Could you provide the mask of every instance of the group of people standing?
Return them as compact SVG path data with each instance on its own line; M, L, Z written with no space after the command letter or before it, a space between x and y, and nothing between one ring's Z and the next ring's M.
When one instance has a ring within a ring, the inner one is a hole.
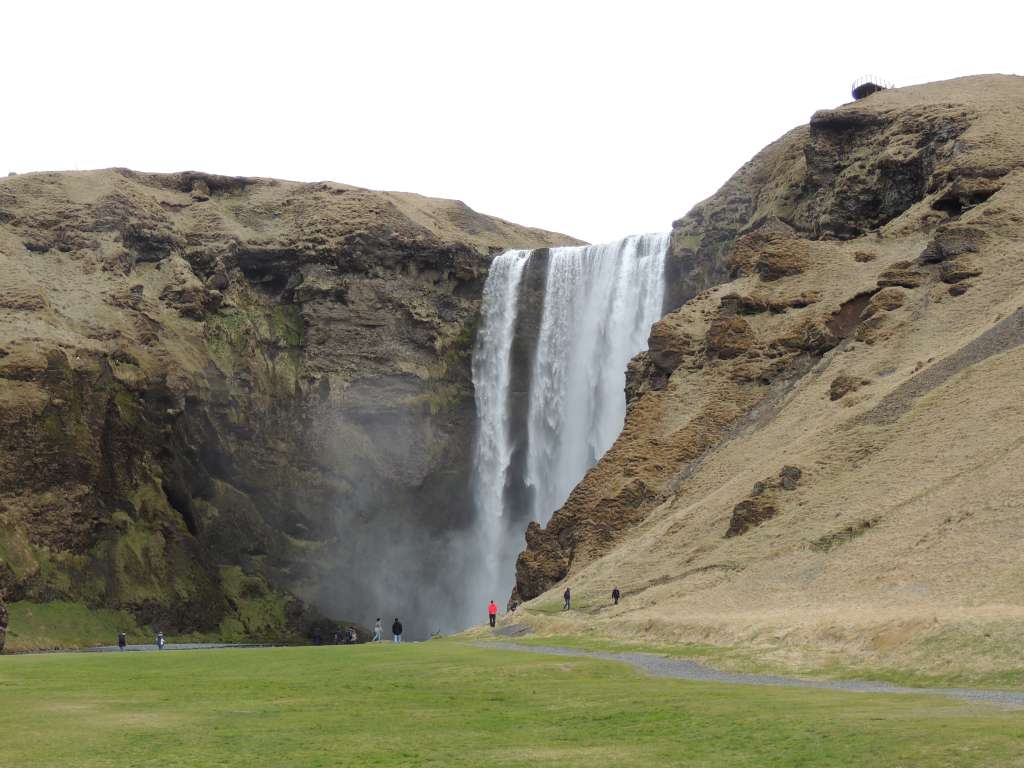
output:
M334 633L334 644L345 644L358 642L358 636L356 630L352 627L348 627L343 633L340 629ZM398 644L402 643L403 625L396 616L391 626L392 639L394 643ZM489 624L493 629L496 625L498 610L497 605L493 599L489 602L487 610ZM378 616L373 628L372 642L383 642L383 629L382 620ZM571 589L567 586L563 594L563 610L571 610ZM158 632L154 641L158 650L163 650L166 642L163 632ZM118 636L118 646L121 651L125 651L127 646L126 632L120 632ZM614 605L618 605L621 595L619 588L615 586L611 594ZM319 645L319 635L313 642Z
M492 628L496 626L496 618L498 611L497 606L492 599L488 606L488 616L489 624ZM564 591L563 596L563 611L571 610L571 589L567 586ZM621 598L621 591L616 585L611 592L611 597L614 605L618 605ZM510 605L510 611L516 611L517 603L513 601Z
M127 637L124 631L118 633L118 647L120 652L127 651ZM158 632L155 638L154 643L158 650L163 650L166 642L163 632Z
M571 610L571 590L567 586L563 594L563 611ZM612 590L611 594L613 605L618 605L621 597L621 591L616 585Z
M354 644L358 643L358 633L354 626L349 626L343 630L339 628L333 634L333 644Z
M403 626L397 617L395 617L391 629L394 643L398 644L402 643ZM372 642L382 642L383 629L381 618L378 616L373 629L373 637Z

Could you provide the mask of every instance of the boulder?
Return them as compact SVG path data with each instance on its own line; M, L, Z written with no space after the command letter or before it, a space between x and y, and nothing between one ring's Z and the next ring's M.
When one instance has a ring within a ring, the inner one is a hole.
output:
M940 264L940 279L947 284L957 283L982 274L982 270L973 261L966 257L956 257L944 262Z
M779 491L794 491L802 479L803 473L799 467L791 465L783 466L776 476L755 483L748 497L735 505L731 514L729 526L725 534L726 539L744 534L752 528L759 526L780 514L781 507Z
M869 380L845 374L841 374L834 379L831 383L829 391L830 400L835 401L841 399L846 395L857 390L861 387L870 383Z
M896 262L879 276L877 283L878 287L901 287L911 289L919 287L924 284L928 275L915 268L913 262Z

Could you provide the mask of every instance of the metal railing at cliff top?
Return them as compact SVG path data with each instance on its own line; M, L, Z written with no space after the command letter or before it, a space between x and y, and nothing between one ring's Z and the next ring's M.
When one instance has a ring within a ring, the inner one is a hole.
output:
M864 96L879 90L890 89L896 87L892 81L872 75L864 75L853 82L851 86L851 93L855 99L859 97L857 92L861 92ZM872 85L874 87L865 88Z

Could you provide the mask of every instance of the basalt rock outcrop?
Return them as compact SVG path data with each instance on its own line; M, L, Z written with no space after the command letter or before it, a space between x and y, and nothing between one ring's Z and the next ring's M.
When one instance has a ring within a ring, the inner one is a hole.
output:
M775 477L767 478L756 483L747 498L734 506L725 537L742 535L752 528L760 525L777 516L783 507L782 497L786 494L779 492L795 490L803 475L799 467L784 466Z
M402 547L418 547L419 560L448 560L447 536L470 520L465 491L475 417L469 364L481 290L490 258L502 249L573 243L572 239L480 215L461 203L324 183L308 184L192 173L164 175L109 171L27 174L0 180L0 590L11 601L63 600L130 611L138 621L172 632L217 632L226 637L286 638L310 620L309 604L328 614L365 619L381 582L437 602L446 586L442 577L432 588L407 567ZM409 600L401 613L412 624L429 609Z
M881 92L834 110L821 112L762 151L711 197L674 224L672 246L675 309L653 326L648 350L631 361L627 377L628 414L617 442L587 474L545 528L532 527L517 565L517 594L522 600L555 601L566 583L589 612L589 631L693 641L780 643L855 652L885 652L931 633L1018 631L1024 624L1018 565L1010 552L1024 518L1024 378L1024 81L1022 77L984 76ZM800 483L751 494L751 483L784 473L786 467L802 467ZM603 607L613 584L626 596L619 606Z

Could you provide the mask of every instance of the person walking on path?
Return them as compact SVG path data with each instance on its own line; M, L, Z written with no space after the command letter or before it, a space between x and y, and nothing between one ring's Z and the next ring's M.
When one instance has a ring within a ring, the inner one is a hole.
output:
M383 629L382 628L381 618L379 616L376 620L373 630L373 642L381 642Z
M162 651L164 647L165 643L165 638L163 632L158 632L156 639L156 643L158 650Z
M612 598L614 602L614 605L618 605L621 595L619 588L617 586L612 589Z
M567 586L563 594L564 603L563 610L570 610L571 604L571 595L570 588Z
M124 632L120 632L118 636L118 646L120 651L122 652L126 650L127 641L126 640L126 635Z
M393 642L397 644L401 644L402 638L403 626L396 616L392 625Z
M489 604L488 608L488 612L490 627L494 628L496 624L497 606L492 598Z

